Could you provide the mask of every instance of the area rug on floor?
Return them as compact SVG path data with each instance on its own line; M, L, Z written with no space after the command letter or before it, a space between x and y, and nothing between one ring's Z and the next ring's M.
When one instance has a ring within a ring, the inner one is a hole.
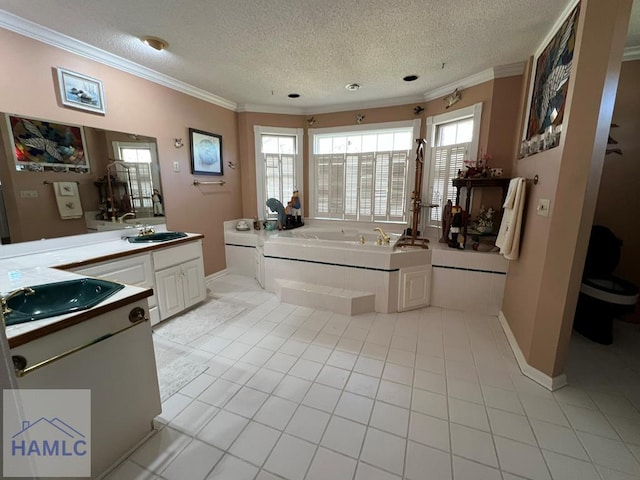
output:
M209 367L205 364L197 363L184 357L180 357L158 369L158 376L161 401L163 402L202 373Z
M209 333L241 313L247 308L245 306L223 302L214 299L210 299L194 310L188 312L176 318L167 321L154 329L154 333L174 342L184 345L187 345L204 335Z

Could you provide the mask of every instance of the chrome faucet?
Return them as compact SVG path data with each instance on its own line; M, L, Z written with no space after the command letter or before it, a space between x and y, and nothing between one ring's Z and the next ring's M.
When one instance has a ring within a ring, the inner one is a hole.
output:
M124 218L129 217L127 216L135 217L135 213L131 212L128 212L117 218L118 223L123 223Z
M31 295L35 294L35 290L29 287L22 287L12 291L7 294L0 297L0 303L2 310L2 314L6 316L12 312L12 309L8 307L8 301L18 295L24 293L24 295Z
M390 240L390 238L381 227L377 227L373 230L379 232L382 239L385 244L389 244Z

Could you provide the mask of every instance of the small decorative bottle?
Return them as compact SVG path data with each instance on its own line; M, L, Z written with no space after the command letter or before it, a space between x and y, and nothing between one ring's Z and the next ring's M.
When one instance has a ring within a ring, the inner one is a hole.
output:
M254 217L253 226L254 230L260 230L261 228L260 223L257 216Z

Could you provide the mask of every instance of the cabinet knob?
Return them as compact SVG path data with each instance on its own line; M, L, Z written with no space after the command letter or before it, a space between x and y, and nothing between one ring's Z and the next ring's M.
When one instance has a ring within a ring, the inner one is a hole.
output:
M129 316L129 320L131 323L135 323L141 321L145 319L145 310L141 307L135 307L130 311Z

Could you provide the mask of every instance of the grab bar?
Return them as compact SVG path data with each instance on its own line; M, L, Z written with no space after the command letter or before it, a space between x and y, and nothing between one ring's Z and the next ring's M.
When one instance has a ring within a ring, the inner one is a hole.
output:
M203 185L224 185L226 182L224 180L216 181L200 181L196 179L193 180L193 184L194 186Z
M48 365L87 348L126 331L142 323L149 321L149 317L145 317L135 322L114 332L108 333L93 340L83 345L76 347L29 367L26 367L27 362L25 357L17 355L12 357L14 364L16 377L20 378L47 365Z

